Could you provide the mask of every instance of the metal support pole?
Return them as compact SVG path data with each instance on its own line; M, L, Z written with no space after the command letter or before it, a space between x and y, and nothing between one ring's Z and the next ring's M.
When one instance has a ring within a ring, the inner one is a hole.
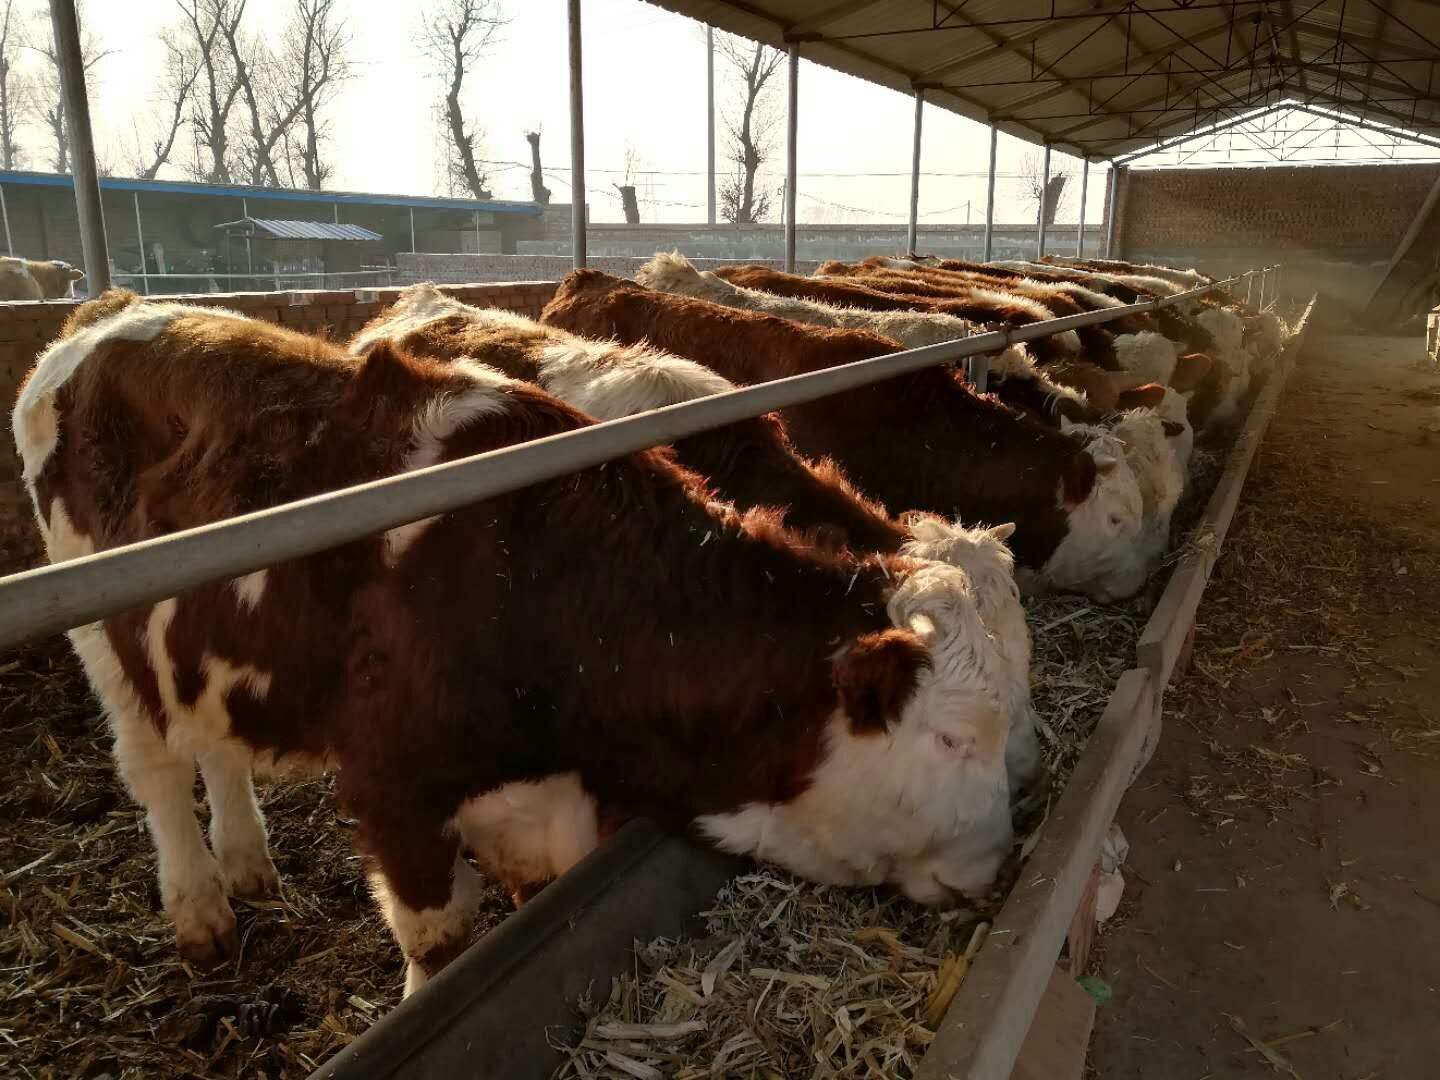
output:
M1107 259L1116 257L1116 247L1115 243L1117 228L1120 167L1112 164L1110 174L1108 186L1108 201L1106 223L1105 255Z
M138 193L136 190L133 194L134 209L140 259L140 266L143 292L147 297L149 293L147 261Z
M3 216L3 221L5 234L6 254L10 256L14 255L8 212L8 208L5 198L3 185L0 185L0 216Z
M339 204L337 203L332 204L333 218L334 223L338 225L340 223L339 218Z
M1089 161L1087 155L1082 160L1082 177L1076 245L1076 257L1083 259L1086 223L1086 209L1088 190Z
M1036 256L1037 260L1042 259L1045 253L1045 248L1047 224L1047 200L1050 178L1051 148L1048 142L1044 148L1041 190L1039 196L1039 203Z
M474 213L474 227L477 247L476 251L477 255L481 253L481 242L480 213L477 209Z
M1246 271L1244 275L1246 287L1245 304L1250 305L1252 300L1253 286L1253 271Z
M986 210L982 261L990 262L993 252L993 232L998 128L992 123L990 127L989 161L986 200Z
M789 47L785 206L785 245L784 268L787 273L795 273L797 227L796 223L798 139L798 90L799 48L797 43L791 42Z
M96 296L110 287L111 281L103 213L75 0L51 0L50 11L66 116L66 125L87 285L90 296Z
M918 253L918 212L922 140L922 125L924 94L923 89L917 88L914 92L915 104L913 138L911 187L908 226L908 253L913 255Z
M572 266L579 269L586 267L586 227L582 49L580 0L568 0L570 100L572 217Z
M716 170L715 137L714 63L713 27L706 25L707 115L707 220L710 225L716 224Z
M414 214L414 210L412 206L409 211L410 249L411 253L416 253L417 249L416 244L416 236Z

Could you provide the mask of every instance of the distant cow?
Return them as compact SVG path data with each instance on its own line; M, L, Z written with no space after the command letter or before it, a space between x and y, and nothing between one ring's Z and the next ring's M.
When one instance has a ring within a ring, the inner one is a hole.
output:
M1028 420L995 400L974 395L953 370L932 368L783 410L792 437L804 453L834 457L861 488L896 513L918 509L973 522L1015 522L1011 544L1032 588L1073 588L1103 599L1132 595L1149 573L1136 549L1143 511L1136 479L1120 457ZM861 332L816 327L654 291L589 270L571 273L541 316L543 320L589 336L649 343L705 364L735 382L754 383L879 356L893 350L893 342Z
M370 861L372 890L408 960L408 992L465 947L481 886L466 852L513 886L556 875L596 846L598 803L776 862L816 881L895 885L924 903L987 889L1012 840L1004 759L1012 668L983 625L970 576L958 567L897 557L845 558L817 551L763 512L735 513L663 451L647 451L111 617L70 635L112 723L118 770L143 808L158 851L161 894L186 956L210 959L234 943L235 921L225 894L252 894L276 883L249 775L253 762L337 771L337 794ZM586 426L590 421L551 395L475 362L412 359L381 341L359 360L322 341L222 311L148 302L114 291L76 311L21 388L13 429L49 557L58 562L323 492ZM196 820L192 785L198 760L213 810L209 847Z
M61 260L39 261L20 258L0 257L0 301L53 299L72 296L74 284L84 278L84 272Z

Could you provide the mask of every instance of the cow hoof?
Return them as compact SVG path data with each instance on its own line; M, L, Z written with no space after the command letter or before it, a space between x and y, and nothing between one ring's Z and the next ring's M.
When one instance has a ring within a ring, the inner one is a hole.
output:
M218 879L211 878L205 890L181 895L166 906L175 923L177 947L182 957L196 967L212 968L237 952L236 919Z
M251 850L219 854L218 860L228 895L243 898L258 898L277 895L280 889L280 881L277 869L266 850Z
M196 968L208 970L218 966L237 953L238 941L234 916L226 903L223 909L216 909L205 919L194 918L183 924L177 921L176 944L182 958Z

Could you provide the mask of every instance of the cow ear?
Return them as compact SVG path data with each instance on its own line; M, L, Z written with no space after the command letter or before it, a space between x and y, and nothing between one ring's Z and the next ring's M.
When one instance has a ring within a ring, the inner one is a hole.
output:
M1095 460L1088 451L1081 451L1073 456L1067 464L1062 479L1062 502L1067 509L1073 509L1085 501L1093 490L1097 474L1097 466Z
M929 664L929 653L919 636L911 631L892 628L859 636L845 652L833 662L832 677L853 732L858 735L884 733L891 718L897 718L917 688L920 671Z
M1117 403L1120 409L1153 408L1158 406L1164 401L1165 391L1165 386L1155 383L1151 383L1127 390L1118 395Z
M1178 422L1161 419L1162 426L1167 437L1174 438L1179 436L1186 430L1186 425Z
M1209 372L1213 364L1212 358L1204 353L1190 353L1178 358L1170 381L1172 388L1180 392L1187 392L1199 386Z

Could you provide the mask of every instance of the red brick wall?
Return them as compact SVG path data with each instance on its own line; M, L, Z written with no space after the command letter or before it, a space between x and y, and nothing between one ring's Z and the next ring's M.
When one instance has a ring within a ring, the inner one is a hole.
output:
M1191 252L1198 257L1209 251L1242 249L1271 250L1281 259L1288 253L1353 254L1388 258L1440 174L1440 164L1425 164L1154 170L1127 170L1122 174L1117 242L1124 253Z
M20 462L14 447L9 417L22 379L34 363L36 357L55 336L79 300L0 303L0 401L5 402L3 432L0 436L0 573L9 572L32 554L3 550L32 540L16 519L31 514L20 480ZM168 297L163 300L208 307L221 307L342 342L396 298L401 290L397 287L353 290L214 294ZM501 283L446 285L442 290L462 301L484 307L498 307L536 317L555 292L557 281L522 281Z

